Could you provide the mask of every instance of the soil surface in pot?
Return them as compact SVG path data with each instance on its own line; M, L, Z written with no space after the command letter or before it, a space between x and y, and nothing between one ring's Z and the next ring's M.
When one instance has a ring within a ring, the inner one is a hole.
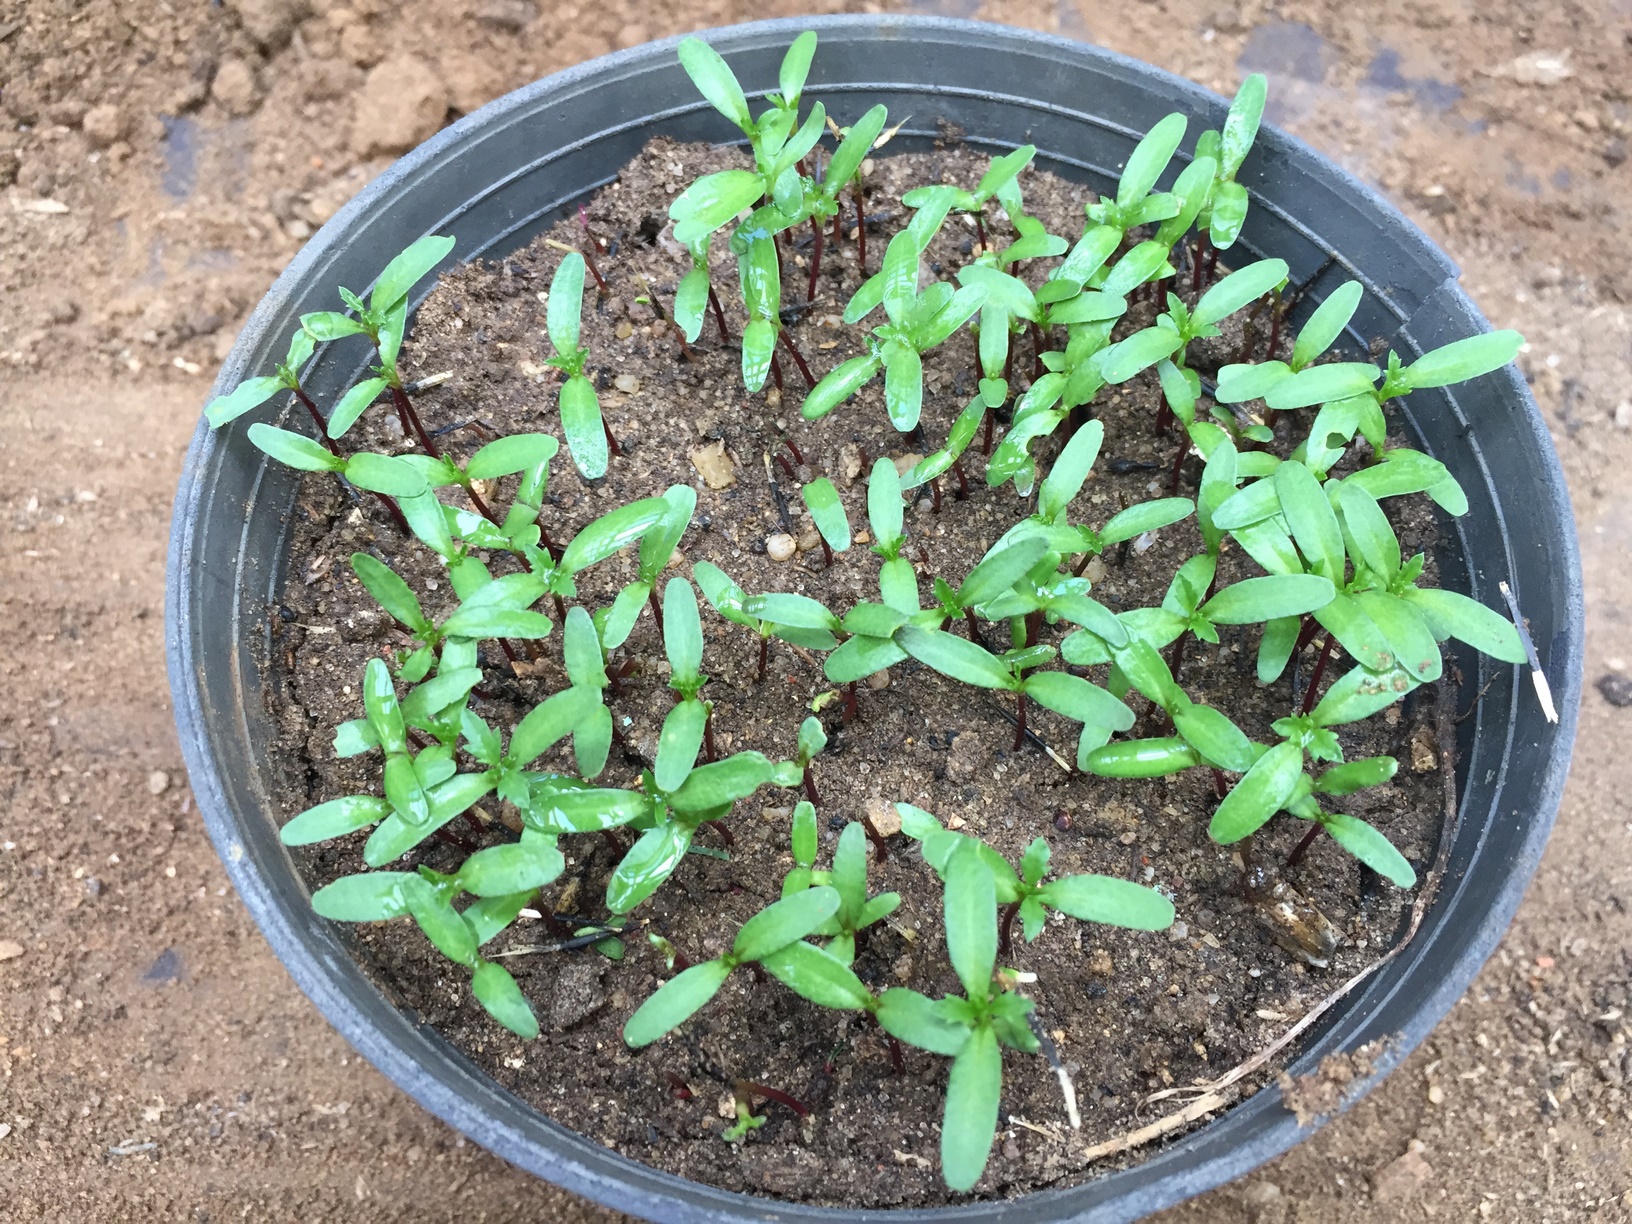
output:
M1206 769L1154 781L1114 781L1075 774L1032 742L1014 752L1010 700L958 685L910 662L860 690L860 719L844 727L837 700L822 708L830 745L815 764L824 866L845 823L905 799L986 840L1015 863L1035 836L1049 840L1054 874L1097 872L1151 884L1172 896L1179 919L1168 933L1133 933L1053 916L1033 945L1016 940L1002 962L1038 976L1029 991L1082 1099L1082 1130L1070 1131L1057 1080L1044 1057L1007 1054L999 1136L977 1194L1004 1196L1080 1180L1140 1152L1094 1160L1092 1150L1173 1107L1140 1107L1151 1091L1214 1079L1256 1053L1398 938L1413 902L1322 837L1285 879L1331 920L1343 941L1325 968L1308 965L1278 944L1272 904L1244 895L1241 856L1205 835L1216 798ZM499 1028L471 998L466 973L441 959L408 920L354 929L356 952L380 982L509 1089L565 1125L647 1164L725 1188L845 1206L930 1206L953 1201L939 1179L938 1138L948 1060L909 1049L899 1074L880 1032L856 1016L824 1012L743 970L681 1031L638 1053L623 1046L621 1024L670 972L644 934L659 932L692 961L723 953L739 923L780 895L793 793L765 789L732 813L729 844L705 829L698 843L730 859L691 854L666 886L636 911L621 962L586 951L505 958L540 1017L544 1036L526 1043ZM826 566L797 489L820 474L839 486L855 530L865 527L865 477L874 459L933 449L975 389L973 344L964 332L926 359L925 442L914 445L889 426L878 381L820 423L801 420L802 379L783 355L784 396L743 393L737 348L722 343L711 315L687 362L653 302L666 311L688 258L666 232L667 205L698 174L740 163L737 151L655 142L587 207L587 225L609 248L595 256L610 293L587 291L583 333L606 417L625 453L596 484L581 480L563 449L552 471L544 524L558 542L609 509L683 481L698 489L698 507L670 576L708 559L750 591L800 591L840 611L877 593L878 560L861 542ZM438 618L452 599L433 556L326 478L310 478L297 505L293 564L274 639L287 787L283 817L340 794L378 791L376 759L335 760L333 726L360 715L363 664L405 641L349 572L348 555L366 549L394 566ZM544 322L546 289L562 253L542 240L500 261L450 272L420 311L404 359L408 377L450 376L416 401L451 452L467 455L491 435L559 430ZM798 723L830 686L818 657L773 641L766 678L756 681L758 639L702 607L717 749L792 756ZM1381 829L1423 873L1433 857L1447 806L1443 684L1339 734L1348 759L1390 753L1402 762L1394 782L1357 797L1349 810ZM905 837L894 835L869 887L901 893L901 908L861 939L855 969L875 989L904 984L936 997L956 988L941 939L940 885ZM1100 395L1107 440L1070 518L1098 526L1123 506L1163 495L1176 439L1153 431L1158 399L1153 375ZM1011 487L986 488L979 440L965 457L967 499L947 476L938 514L927 497L907 509L908 549L927 599L933 574L957 582L1024 509ZM1258 740L1290 709L1315 652L1267 689L1253 676L1258 629L1239 628L1214 646L1189 643L1180 679L1193 698L1219 706ZM661 638L648 612L614 661L633 665L611 705L630 752L613 751L602 784L633 785L671 702ZM838 318L861 279L850 210L838 250L828 232L815 303L788 330L818 376L860 350L865 331ZM869 176L867 267L905 220L901 192L924 182L976 183L986 160L950 136L936 149L878 159ZM1192 520L1110 553L1090 567L1096 597L1116 610L1159 603L1176 567L1203 547ZM505 728L565 682L555 634L539 659L514 669L486 642L483 716ZM597 917L615 849L589 836L564 842L569 869L545 899L558 913ZM1039 171L1022 175L1027 205L1055 234L1078 235L1091 191ZM722 1141L735 1079L772 1085L809 1105L810 1117L762 1102L766 1123L739 1146ZM452 871L470 848L509 839L514 816L493 799L481 806L482 830L451 824L466 847L430 841L409 859ZM361 836L301 852L312 887L361 869ZM927 269L945 280L972 257L976 230L954 215L928 252ZM1408 556L1440 541L1430 506L1388 502ZM1253 859L1277 871L1307 827L1283 815L1257 836ZM580 600L598 608L635 574L627 554L580 577ZM346 439L359 448L409 449L382 405ZM1031 728L1065 763L1074 759L1077 725L1034 709ZM718 238L713 275L734 337L743 324L734 266ZM784 302L801 302L811 253L808 229L784 253ZM1203 375L1241 350L1240 321L1190 351ZM542 922L521 920L488 953L550 942ZM1224 554L1221 584L1258 572L1238 551ZM773 560L766 539L786 532L801 544L792 560ZM586 230L572 218L548 238L587 250ZM1276 448L1289 451L1308 415L1282 424ZM1023 389L1033 350L1019 340L1014 383ZM1130 312L1141 327L1156 308L1147 296ZM1248 1093L1279 1065L1273 1060L1238 1089ZM989 226L1005 242L1008 224L992 209ZM509 481L488 492L508 505ZM1180 491L1193 493L1194 458Z

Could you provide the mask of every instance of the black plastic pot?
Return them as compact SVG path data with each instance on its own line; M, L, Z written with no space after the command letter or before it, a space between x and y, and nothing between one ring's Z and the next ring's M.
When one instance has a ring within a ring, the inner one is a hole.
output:
M306 888L276 837L267 746L272 737L269 614L285 581L295 481L246 442L247 419L215 434L199 424L174 507L167 600L168 659L180 736L198 806L240 895L298 984L357 1049L428 1110L510 1162L599 1202L660 1221L830 1219L842 1213L722 1192L648 1169L558 1126L490 1080L439 1035L390 1001L353 960L341 929L313 915ZM1401 408L1403 428L1460 479L1473 509L1451 525L1440 563L1443 583L1501 607L1496 584L1505 579L1519 598L1557 698L1561 722L1547 724L1521 670L1460 659L1464 677L1494 682L1460 729L1460 807L1447 878L1414 941L1305 1042L1294 1073L1332 1052L1391 1037L1373 1084L1421 1041L1468 985L1508 924L1541 854L1561 796L1574 733L1582 660L1582 591L1571 508L1550 438L1520 376L1511 368L1448 392L1416 392ZM716 140L737 136L694 92L666 41L600 59L521 89L458 123L395 164L317 234L256 309L221 373L216 392L272 369L300 312L331 306L338 283L362 289L393 252L426 232L455 234L457 260L497 256L528 241L605 183L653 135ZM822 38L810 89L842 123L878 100L911 122L901 142L923 144L945 120L994 153L1031 141L1043 166L1101 189L1111 184L1140 133L1175 108L1191 116L1190 138L1223 120L1224 102L1188 82L1086 45L1001 27L941 19L855 16L743 25L707 36L750 85L773 86L782 49L804 27ZM1349 277L1368 289L1351 337L1358 349L1380 337L1406 356L1488 328L1461 290L1451 261L1386 202L1298 142L1266 127L1241 179L1253 195L1244 252L1287 259L1295 285L1312 279L1303 309ZM1130 1168L1074 1188L935 1211L852 1213L856 1219L1006 1221L1129 1220L1222 1183L1283 1152L1304 1136L1271 1088ZM320 353L307 385L327 403L360 372L366 352L340 344Z

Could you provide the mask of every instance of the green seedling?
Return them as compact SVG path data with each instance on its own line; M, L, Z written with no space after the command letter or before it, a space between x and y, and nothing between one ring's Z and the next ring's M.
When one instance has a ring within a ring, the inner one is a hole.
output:
M719 958L693 965L665 983L639 1007L623 1028L624 1041L632 1048L641 1049L682 1025L715 996L735 968L764 960L803 939L835 914L841 901L835 888L813 887L768 905L740 927L730 952Z
M248 438L260 450L290 467L304 471L330 471L342 476L357 488L398 499L410 498L428 491L425 480L413 466L401 457L359 452L349 457L342 457L304 435L259 422L250 425Z
M700 672L703 642L695 592L687 580L680 578L669 580L664 593L664 646L671 668L670 686L677 699L666 717L659 738L654 774L659 790L676 791L691 771L708 735L712 704L698 695L709 679Z
M1057 653L1052 646L1017 647L996 656L974 643L944 632L908 624L897 630L893 639L902 649L939 673L971 686L1012 692L1016 696L1017 724L1014 752L1023 746L1028 697L1044 707L1081 724L1110 731L1125 730L1133 726L1134 713L1106 690L1065 672L1041 671L1027 677L1024 673L1049 661Z
M606 474L609 454L621 454L616 439L603 417L593 381L584 372L588 351L580 344L582 303L585 268L583 256L573 251L563 258L552 278L546 309L546 329L554 354L545 363L561 370L565 376L559 392L559 409L563 433L578 470L588 479L597 479Z
M891 915L900 905L900 895L893 892L867 897L867 843L872 836L862 824L850 822L841 834L830 871L813 871L816 849L815 809L804 802L795 810L793 833L794 868L783 881L783 897L791 896L802 889L827 885L835 888L841 899L836 913L813 931L814 935L829 938L824 950L846 966L853 964L856 938L861 931ZM767 962L768 972L777 967Z
M1217 251L1230 248L1239 236L1248 211L1248 194L1235 179L1256 138L1267 97L1267 78L1254 72L1244 79L1228 111L1222 132L1210 131L1203 133L1196 143L1196 158L1211 158L1217 163L1217 173L1208 199L1198 212L1196 223L1202 234L1195 261L1193 290L1198 293L1216 263Z
M621 589L606 617L604 631L604 644L608 650L616 649L628 639L643 606L650 606L660 632L664 630L664 615L655 590L661 575L670 564L696 509L696 491L687 485L675 485L666 491L663 500L669 505L665 516L650 528L641 539L638 557L636 580Z
M435 456L439 453L407 396L397 364L407 325L408 295L414 285L448 256L456 242L452 237L424 236L400 253L383 269L366 303L342 286L338 294L353 313L317 312L301 316L302 328L317 342L329 342L351 335L365 335L375 346L379 362L371 377L351 388L335 406L327 421L327 434L332 439L341 438L380 395L389 391L405 434L412 434L426 453Z
M984 223L984 206L995 197L1013 219L1021 213L1018 175L1035 158L1036 146L1023 145L1000 157L993 159L974 191L965 191L948 184L912 189L903 195L902 202L908 208L919 209L931 204L940 196L948 196L950 209L971 215L975 223L978 240L983 249L988 246Z
M992 872L973 847L962 847L949 858L944 877L944 920L948 955L965 993L934 1001L910 989L893 987L878 998L876 1016L881 1027L903 1042L953 1059L942 1122L941 1157L943 1178L950 1189L970 1190L983 1172L995 1135L1002 1080L1001 1045L1032 1054L1040 1047L1027 1022L1034 1006L1030 1000L996 984L997 926L995 887Z
M980 309L985 290L974 284L956 289L938 280L920 293L917 285L921 251L916 237L909 229L893 237L885 253L879 302L884 306L888 322L873 329L868 353L840 364L808 394L801 409L806 420L821 419L862 387L882 369L885 377L885 405L893 426L905 434L918 426L923 396L922 355L945 341ZM857 309L854 298L847 316ZM856 298L868 291L865 285Z
M943 879L955 855L972 847L993 875L995 903L1003 909L1000 918L999 951L1006 956L1010 943L1010 926L1017 913L1021 919L1023 939L1030 944L1042 931L1048 909L1082 920L1144 931L1166 930L1176 917L1171 901L1152 889L1112 877L1089 874L1072 875L1043 884L1052 851L1043 837L1033 840L1024 855L1019 873L999 854L974 837L946 830L935 815L907 803L896 803L904 833L921 843L925 860Z
M725 619L753 630L760 638L756 681L764 680L768 663L769 643L773 637L807 649L829 651L838 645L837 640L829 630L781 624L753 615L745 610L750 597L717 566L705 561L695 563L693 576L711 606Z

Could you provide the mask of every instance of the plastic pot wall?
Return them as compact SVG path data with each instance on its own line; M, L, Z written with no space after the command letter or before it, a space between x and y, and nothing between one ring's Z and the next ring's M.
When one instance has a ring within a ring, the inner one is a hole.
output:
M167 655L181 742L200 811L243 901L299 985L354 1047L422 1105L485 1147L527 1170L607 1205L662 1221L863 1219L1000 1221L1129 1220L1224 1182L1283 1152L1304 1136L1271 1088L1129 1168L1072 1188L930 1211L841 1212L722 1192L649 1169L561 1128L490 1080L438 1034L392 1002L352 959L344 929L312 914L306 887L276 836L276 774L268 760L278 679L268 668L270 618L286 577L295 479L247 443L247 418L213 434L201 423L188 454L175 507L167 589ZM1581 684L1582 593L1571 508L1548 434L1517 372L1509 369L1448 391L1414 393L1394 423L1458 476L1472 504L1440 552L1443 583L1498 607L1501 580L1517 593L1558 701L1561 722L1546 724L1522 671L1462 656L1464 702L1486 681L1494 682L1460 732L1460 807L1447 878L1414 941L1304 1043L1295 1074L1332 1052L1389 1037L1375 1082L1419 1043L1470 982L1508 924L1543 849L1565 781ZM392 253L424 233L456 235L455 261L498 256L529 241L610 180L652 135L719 141L739 136L695 94L667 41L606 57L523 88L461 121L394 165L320 231L283 274L243 330L214 390L272 370L302 312L333 306L337 284L363 290ZM1199 131L1221 124L1224 101L1175 77L1083 44L994 26L944 19L858 16L749 24L708 35L749 87L773 88L782 49L804 27L822 38L807 92L843 124L877 101L910 120L900 143L922 146L944 120L990 153L1034 142L1040 166L1101 189L1111 185L1141 132L1174 109L1192 120L1181 164ZM1349 340L1356 352L1380 338L1405 356L1487 329L1446 256L1390 206L1300 143L1266 127L1242 175L1253 205L1234 259L1284 257L1307 310L1346 278L1367 289ZM369 357L355 341L320 351L307 380L318 403L332 403ZM1001 80L1027 95L986 88Z

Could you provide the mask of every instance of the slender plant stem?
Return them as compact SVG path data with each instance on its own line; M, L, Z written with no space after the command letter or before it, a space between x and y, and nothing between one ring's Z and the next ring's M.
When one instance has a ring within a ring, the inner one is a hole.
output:
M806 361L785 328L778 328L778 338L789 353L807 385L807 391L814 388L816 382Z
M1000 955L1005 957L1011 954L1011 932L1013 920L1020 906L1020 902L1016 901L1004 906L1001 914L999 950Z
M1309 848L1322 829L1321 825L1314 821L1309 829L1288 856L1285 862L1285 868L1290 869L1296 867L1305 856Z
M807 304L814 301L824 242L824 229L816 218L812 217L810 223L813 234L813 250L807 286Z
M813 806L821 806L822 802L815 786L809 764L808 763L803 767L802 780L803 787L807 797Z
M725 344L730 344L732 339L723 311L720 301L711 282L708 291L708 297L720 336L721 342Z
M1017 752L1023 747L1026 727L1026 701L1024 691L1022 690L1016 694L1017 704L1016 733L1012 751Z
M1307 715L1313 709L1319 684L1334 646L1335 638L1329 631L1318 656L1300 708L1300 714Z
M865 281L867 274L866 222L864 210L863 190L859 175L853 182L853 196L857 214L858 262L861 278Z

